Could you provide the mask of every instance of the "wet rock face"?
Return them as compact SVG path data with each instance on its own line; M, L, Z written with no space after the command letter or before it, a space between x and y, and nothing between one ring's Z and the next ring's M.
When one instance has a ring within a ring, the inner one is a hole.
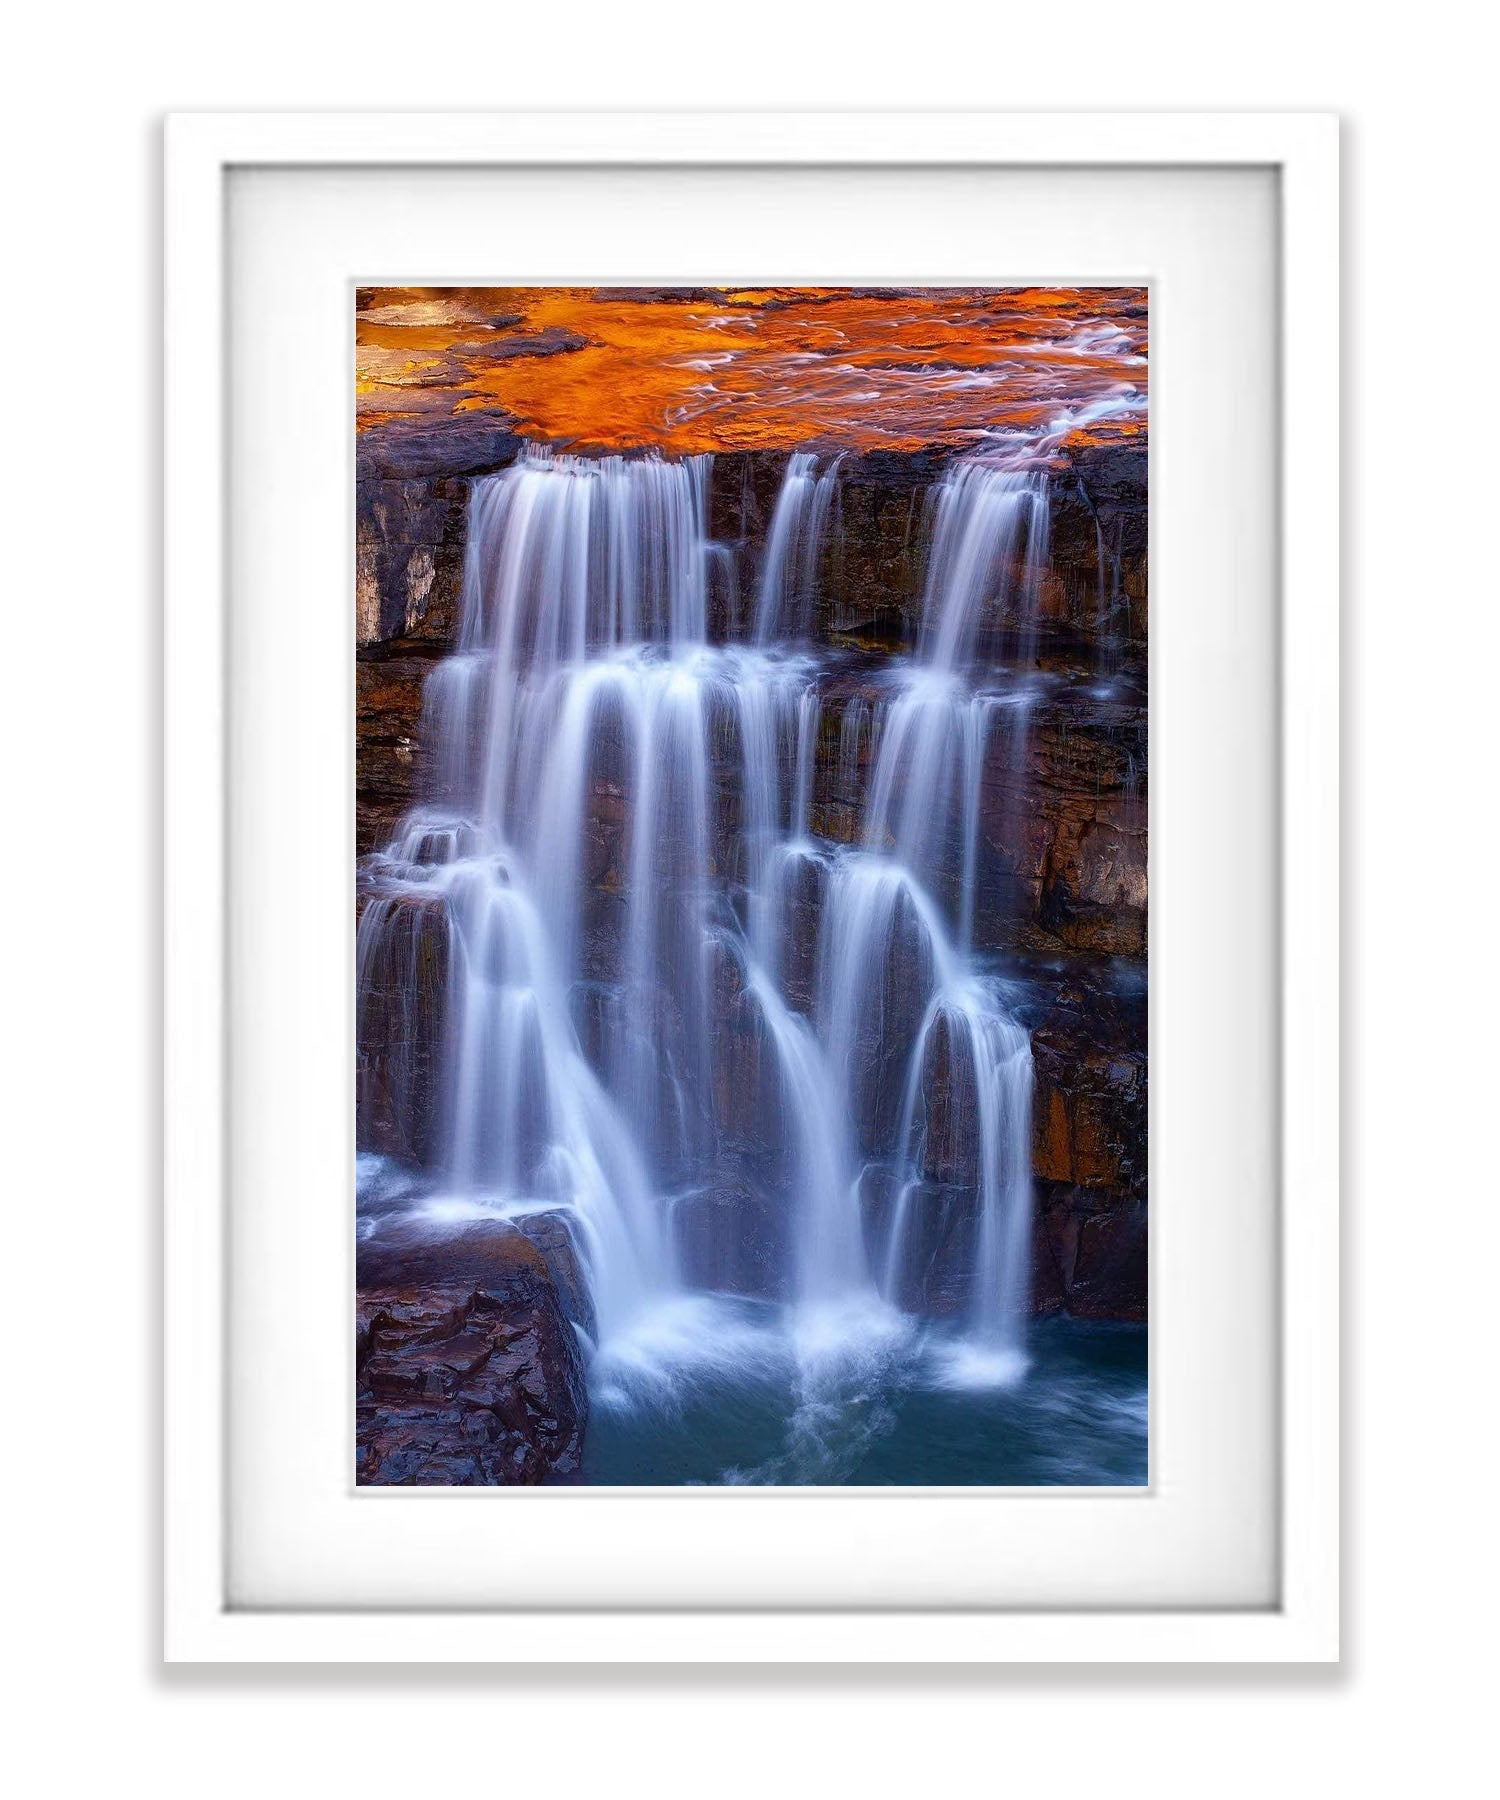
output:
M441 1070L448 1016L451 925L446 903L440 895L367 895L363 895L357 934L356 1052L356 1101L359 1147L422 1163L431 1160L442 1125Z
M1145 992L1138 979L1127 987L1110 980L1107 970L1094 977L1087 970L1067 974L1052 993L1032 1030L1034 1171L1040 1179L1091 1190L1104 1189L1127 1195L1144 1194L1147 1099Z
M928 1182L976 1188L980 1178L979 1100L972 1053L965 1037L955 1033L950 1019L944 1014L936 1020L925 1045L920 1093L923 1112L921 1173Z
M712 1058L713 1133L720 1153L758 1165L763 1180L785 1180L789 1172L787 1130L779 1060L770 1038L760 999L745 986L744 969L731 944L723 938L714 941L709 988L710 1026L708 1037ZM727 1192L738 1191L733 1182Z
M1144 984L1128 965L1081 964L1037 972L1030 1014L1034 1067L1033 1148L1032 1311L1141 1321L1147 1317L1146 1013ZM869 1266L884 1277L899 1205L905 1208L900 1265L891 1297L905 1309L931 1318L962 1315L974 1301L972 1279L979 1222L976 1192L978 1133L972 1066L956 1034L937 1021L927 1039L920 1084L916 1167L904 1172L887 1159L870 1162L861 1175L860 1194Z
M1082 634L1106 632L1116 644L1144 650L1147 630L1147 451L1138 445L1094 446L1071 457L1055 474L1051 533L1053 565L1059 576L1059 616Z
M945 459L930 455L903 456L875 453L841 462L837 509L823 554L816 625L822 636L846 636L890 644L915 644L920 629L928 534L923 524L928 495Z
M1037 1183L1037 1223L1033 1248L1033 1312L1064 1310L1074 1317L1145 1322L1148 1296L1147 1223L1145 1199Z
M463 552L472 477L492 473L514 460L521 447L505 415L480 411L427 428L402 418L359 430L355 469L355 640L361 650L372 644L430 644L443 653L456 630L463 579Z
M812 636L823 641L850 639L873 646L913 646L920 635L930 539L932 490L956 452L937 448L928 451L851 454L840 459L837 498L820 557ZM1138 447L1079 444L1058 458L1051 470L1051 571L1042 588L1040 621L1045 643L1090 647L1106 637L1116 658L1142 655L1147 628L1147 454ZM711 622L716 637L745 636L753 625L754 598L786 460L785 452L755 451L716 455L710 497L709 534L736 553L738 606L720 608ZM982 622L977 643L982 654L994 651L1014 635L1016 621L995 615Z
M847 1052L851 1126L857 1151L875 1160L890 1155L898 1148L907 1074L927 1008L933 981L932 944L908 895L901 893L877 978L854 1017ZM820 948L820 1008L829 1020L837 1015L841 997L836 990L837 969L827 941ZM831 913L825 913L825 923L831 931Z
M1037 929L1069 949L1126 957L1144 957L1147 944L1147 856L1146 709L1144 696L1127 685L1103 698L1078 682L1040 704L1025 733L1002 722L988 737L981 789L974 932L979 947L1003 947L1014 940L1017 927Z
M597 1323L579 1249L565 1212L528 1214L514 1221L515 1228L537 1251L546 1266L565 1318L593 1339L597 1336Z
M817 953L828 882L827 865L813 856L799 856L791 860L783 875L779 893L780 906L781 952L780 980L784 998L792 1009L810 1017L817 999Z
M975 1300L975 1271L977 1260L978 1214L974 1188L923 1180L906 1196L907 1218L902 1283L896 1299L904 1309L929 1317L954 1317L968 1312Z
M439 451L423 433L362 432L356 488L355 597L356 677L356 853L362 855L384 843L405 811L426 795L420 730L424 683L435 661L447 653L458 627L470 481L434 463ZM475 455L496 455L494 467L503 466L508 439L490 440L472 445ZM449 442L445 454L454 458L458 447Z
M883 1274L887 1271L892 1235L900 1218L902 1250L887 1297L903 1310L928 1318L949 1318L965 1315L975 1302L975 1269L979 1227L979 1208L975 1186L927 1179L906 1180L889 1165L871 1164L862 1172L859 1187L866 1251L872 1268Z
M784 451L753 451L716 456L709 493L708 536L736 551L744 573L739 585L741 594L754 597L756 576L788 460ZM723 635L740 635L729 629Z
M373 476L358 483L356 515L356 643L361 646L394 639L425 640L446 646L456 626L462 581L464 531L469 483L449 476L423 480L380 479Z
M1143 696L1074 705L1073 717L1045 717L1037 736L1036 768L1045 838L1036 913L1040 925L1071 948L1117 956L1144 957L1147 945L1147 877L1146 706Z
M1145 1319L1147 1311L1147 1079L1145 990L1141 980L1114 981L1083 971L1071 974L1056 987L1033 1029L1033 1164L1035 1204L1033 1307L1037 1312L1064 1309L1078 1317Z
M356 855L364 856L388 843L405 813L423 797L425 763L420 731L424 683L435 661L428 656L393 653L384 645L378 655L361 653L356 663Z
M579 1472L587 1399L584 1365L576 1333L565 1315L553 1277L537 1248L513 1229L482 1225L447 1240L372 1242L359 1248L356 1329L356 1478L360 1485L530 1485L574 1479Z
M772 1300L786 1299L790 1289L791 1249L788 1200L784 1189L778 1192L744 1173L731 1170L711 1186L676 1198L672 1203L672 1226L682 1278L690 1286Z

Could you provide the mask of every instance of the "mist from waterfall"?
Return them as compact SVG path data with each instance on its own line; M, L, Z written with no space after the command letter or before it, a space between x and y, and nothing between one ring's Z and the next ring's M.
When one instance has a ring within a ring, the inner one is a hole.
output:
M710 641L711 579L726 553L707 536L711 457L589 459L528 451L509 469L473 483L457 643L427 680L422 727L431 794L374 860L358 937L360 1007L373 1004L368 969L411 948L409 904L439 909L449 948L431 1176L442 1193L517 1220L545 1212L564 1218L585 1274L597 1338L594 1389L601 1405L660 1404L684 1366L791 1357L802 1425L922 1339L933 1248L923 1209L935 1184L966 1199L959 1341L988 1379L1013 1379L1023 1365L1030 1243L1031 1046L1000 977L974 953L982 781L997 753L1024 776L1039 593L1048 563L1047 478L983 457L952 464L930 493L928 570L920 638L872 691L836 692L836 657L815 648L821 557L838 517L839 464L793 454L772 516L746 641ZM725 1222L765 1221L767 1297L783 1308L769 1338L714 1310L713 1293L745 1284ZM834 839L824 827L840 805L858 822Z

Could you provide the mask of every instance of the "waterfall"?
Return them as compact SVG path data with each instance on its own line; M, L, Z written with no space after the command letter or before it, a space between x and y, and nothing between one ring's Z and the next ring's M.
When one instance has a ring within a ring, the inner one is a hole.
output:
M933 669L949 672L971 660L977 631L987 611L1016 612L1020 639L1019 665L1025 666L1034 654L1038 592L1047 565L1049 513L1046 476L1010 468L1003 463L975 460L952 467L935 490L935 519L923 611L920 658Z
M806 638L810 631L820 563L830 512L836 498L840 459L836 457L822 476L815 475L816 457L800 452L791 455L772 517L758 599L755 637L761 647Z
M897 1165L901 1182L886 1255L883 1286L890 1297L898 1299L912 1248L911 1197L926 1172L956 1173L977 1189L977 1209L969 1249L976 1271L968 1312L977 1336L989 1344L1016 1344L1014 1322L1025 1299L1031 1216L1029 1156L1019 1153L1030 1141L1032 1069L1028 1036L1006 1010L1003 999L977 982L957 982L940 991L927 1010L911 1062L901 1120ZM949 1063L947 1092L937 1105L926 1084L940 1032Z
M885 708L865 824L865 844L873 850L890 850L944 900L963 949L972 945L980 790L989 738L996 715L1004 713L1014 792L1023 786L1041 587L1047 566L1050 514L1046 476L976 459L954 465L933 491L933 531L917 657L905 668L897 695ZM967 679L981 625L997 621L1014 647L1000 692L972 690ZM1007 818L1005 837L1015 843L1021 821Z
M425 1011L396 1019L409 1042L376 1072L399 1091L426 1083L421 1125L402 1139L446 1184L511 1216L550 1210L566 1217L584 1265L602 1347L714 1276L693 1271L726 1206L785 1222L786 1293L805 1311L861 1297L877 1307L919 1306L932 1250L923 1205L967 1207L962 1324L977 1341L1020 1347L1029 1267L1030 1046L1000 984L973 953L985 786L998 741L1022 758L1047 540L1046 477L978 458L953 464L935 487L920 641L874 688L835 689L838 653L810 647L827 528L838 504L839 464L791 455L768 533L751 643L710 643L710 593L735 594L732 559L707 537L711 459L581 458L528 450L511 468L473 483L458 637L423 693L428 795L361 875L371 890L359 929L360 1040L376 1032L392 979L409 983ZM896 1196L882 1227L867 1209L871 1169L885 1171ZM856 822L836 840L818 835L833 817Z
M811 807L813 774L821 716L819 695L815 687L808 686L798 699L794 801L792 817L792 836L802 840L808 835Z

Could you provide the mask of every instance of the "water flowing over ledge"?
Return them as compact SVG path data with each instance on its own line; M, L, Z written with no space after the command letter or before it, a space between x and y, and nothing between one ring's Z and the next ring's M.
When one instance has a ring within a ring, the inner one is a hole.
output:
M712 537L714 458L565 457L531 449L471 487L457 632L426 678L421 725L425 792L363 866L358 953L361 1142L402 1153L422 1174L397 1181L400 1205L365 1207L366 1234L502 1217L548 1243L569 1278L596 1418L667 1420L753 1366L790 1406L789 1448L696 1478L859 1479L847 1427L873 1394L1008 1389L1023 1376L1032 1257L1034 1064L1025 979L999 946L1032 908L1018 847L1034 812L1035 726L1069 680L1043 668L1053 506L1047 460L1030 444L949 462L911 516L926 567L915 642L875 657L827 626L826 579L842 528L841 461L807 452L785 459L758 568ZM1101 629L1091 681L1112 693L1121 647ZM1121 583L1097 525L1100 621Z

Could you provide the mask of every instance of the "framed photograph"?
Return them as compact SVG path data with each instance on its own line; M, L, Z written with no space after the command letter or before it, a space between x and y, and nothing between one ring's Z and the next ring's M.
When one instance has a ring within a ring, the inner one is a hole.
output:
M167 1657L180 1661L1327 1661L1338 1657L1338 253L1336 121L1319 115L177 115L167 140Z

